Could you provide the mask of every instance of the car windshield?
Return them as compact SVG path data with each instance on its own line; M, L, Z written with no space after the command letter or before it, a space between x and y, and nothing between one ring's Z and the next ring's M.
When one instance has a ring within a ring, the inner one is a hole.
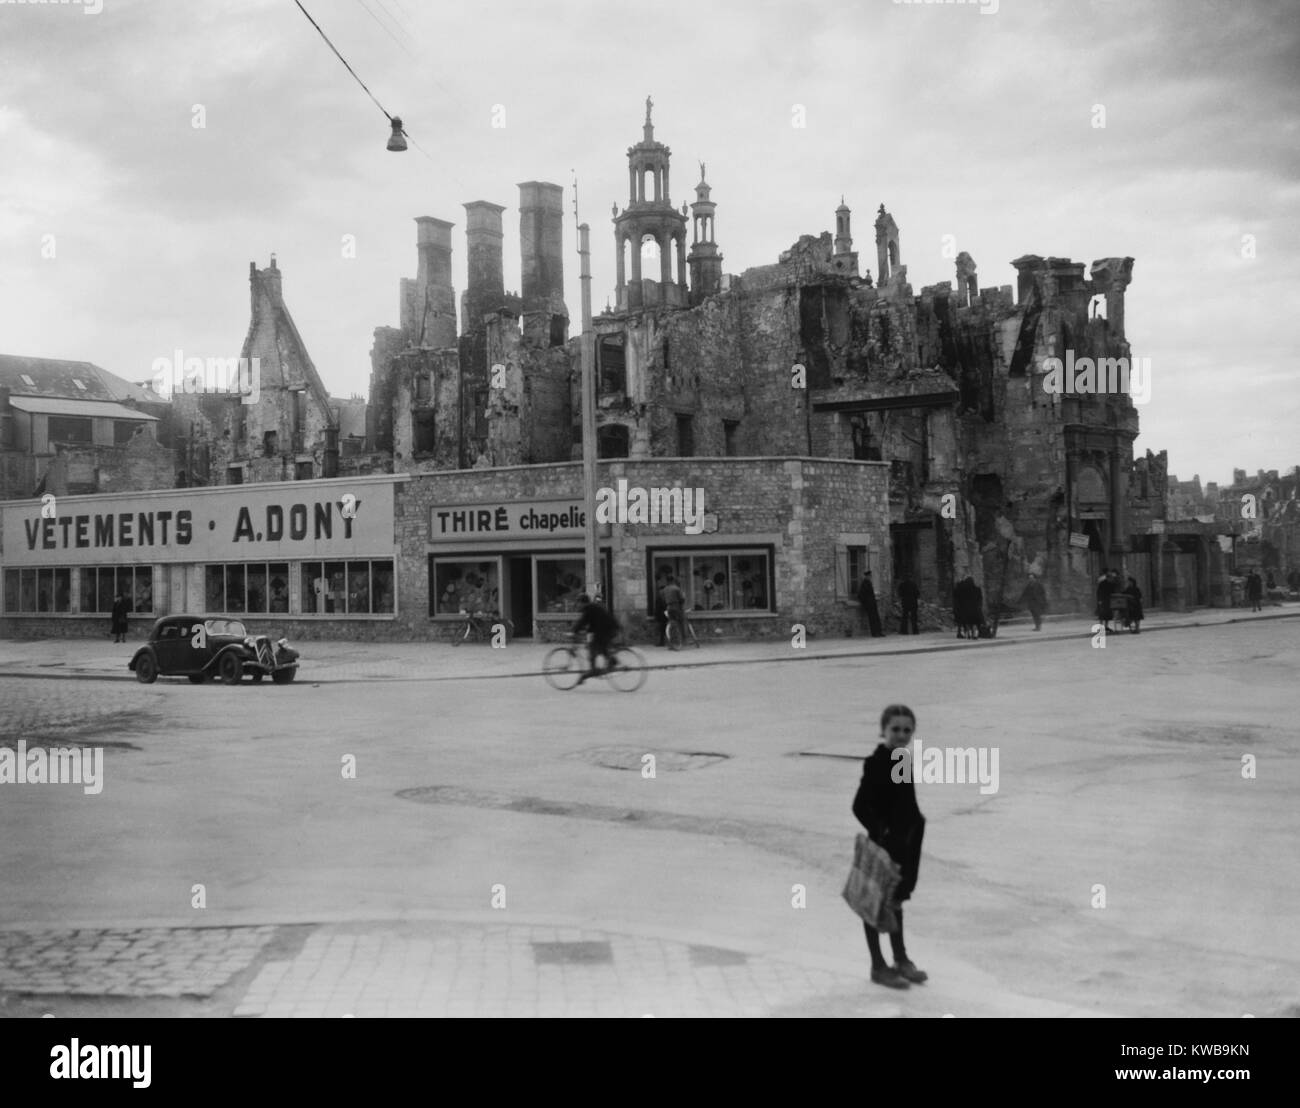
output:
M205 620L206 631L211 635L225 635L241 637L245 637L247 633L242 622L234 620L216 619Z

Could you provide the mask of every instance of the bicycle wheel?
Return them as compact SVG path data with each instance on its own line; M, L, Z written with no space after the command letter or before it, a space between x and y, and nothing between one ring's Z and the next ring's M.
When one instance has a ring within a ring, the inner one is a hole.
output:
M680 630L676 623L670 618L665 628L665 640L670 650L675 651L679 650L682 645L682 638Z
M576 648L568 646L557 646L546 655L543 664L543 674L547 682L554 688L561 691L567 691L575 686L586 669Z
M636 651L629 647L621 647L615 655L618 664L615 668L605 671L605 675L613 686L622 692L634 692L644 684L647 675L644 658Z
M452 643L453 647L458 646L469 639L474 630L472 621L466 621L464 627L456 632L452 639Z
M693 626L688 620L686 624L688 635L690 640L697 649L700 648L700 643Z

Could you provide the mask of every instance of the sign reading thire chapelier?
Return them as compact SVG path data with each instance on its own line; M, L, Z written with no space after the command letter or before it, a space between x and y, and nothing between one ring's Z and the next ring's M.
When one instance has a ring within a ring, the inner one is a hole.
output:
M392 556L394 527L394 491L392 482L330 482L254 485L124 496L60 497L3 506L3 563L12 566L38 566Z
M467 542L481 542L486 539L506 539L551 538L579 539L583 538L586 521L585 510L581 498L564 500L464 504L434 507L431 511L430 541L436 543Z

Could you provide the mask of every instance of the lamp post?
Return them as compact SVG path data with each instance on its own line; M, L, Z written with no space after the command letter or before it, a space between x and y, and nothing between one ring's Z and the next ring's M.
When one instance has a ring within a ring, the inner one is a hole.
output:
M580 347L582 378L582 443L585 519L584 537L585 553L585 573L588 595L595 597L597 592L603 592L599 570L595 512L596 504L596 463L594 338L591 307L589 233L589 225L584 223L579 226L580 277L581 287L582 328Z

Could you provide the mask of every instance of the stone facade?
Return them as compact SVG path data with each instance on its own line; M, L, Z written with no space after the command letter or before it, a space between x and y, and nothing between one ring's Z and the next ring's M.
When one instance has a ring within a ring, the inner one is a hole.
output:
M581 580L561 598L543 588L545 563L582 568L582 465L565 463L229 488L143 493L133 497L81 498L60 505L60 518L45 529L31 510L13 506L0 515L0 560L18 563L5 574L25 574L57 590L70 572L73 595L65 608L5 609L0 630L7 637L102 634L104 614L81 614L85 567L109 567L147 580L152 601L135 620L143 624L170 612L197 611L246 619L252 627L300 638L447 640L464 625L459 602L443 603L442 583L466 567L481 573L495 595L482 602L512 618L524 637L556 638L572 624ZM631 516L600 523L597 542L607 565L610 605L635 642L656 636L655 593L666 568L678 573L688 593L692 622L700 638L792 638L798 624L808 636L851 634L859 619L855 595L860 570L871 567L882 595L890 593L888 470L885 464L791 457L611 460L598 464L597 485L614 490L657 490L671 505L675 490L692 490L698 514L646 521ZM394 594L373 610L309 605L310 581L354 566L375 565L371 596L378 595L380 575ZM503 529L505 517L535 504L541 512L573 511L563 529ZM279 610L243 591L247 566L260 566L259 590L278 575L288 585L288 599ZM343 548L341 511L349 493L355 494L357 541ZM434 522L450 516L484 522L465 534L439 533ZM18 578L5 578L6 596L20 594ZM321 528L322 515L336 524L320 545ZM157 530L165 516L172 523L171 542ZM134 542L111 542L114 528L126 536ZM238 601L230 601L232 576L238 583Z
M177 451L180 468L179 486L204 486L332 477L339 473L338 422L329 397L283 298L281 273L273 256L268 268L260 270L250 262L251 321L239 355L240 370L257 374L256 389L243 397L236 391L173 394L172 417L177 428Z

